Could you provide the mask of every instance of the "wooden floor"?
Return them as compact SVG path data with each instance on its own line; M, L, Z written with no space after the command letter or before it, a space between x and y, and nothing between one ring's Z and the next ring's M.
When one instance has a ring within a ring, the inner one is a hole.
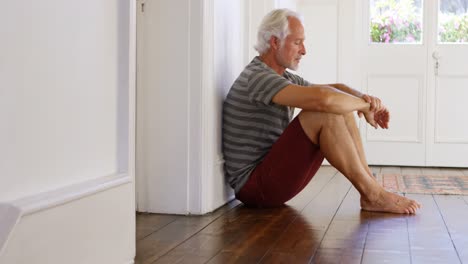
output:
M321 168L310 184L297 196L284 207L275 209L251 209L244 207L238 201L234 201L210 214L202 216L185 216L150 214L137 214L137 250L136 263L343 263L449 263L468 263L468 196L428 195L407 195L421 202L423 208L414 216L364 212L359 208L359 194L344 177L333 168L327 166ZM428 170L454 174L464 174L468 177L468 170L427 169L390 167L373 167L374 172L424 173Z

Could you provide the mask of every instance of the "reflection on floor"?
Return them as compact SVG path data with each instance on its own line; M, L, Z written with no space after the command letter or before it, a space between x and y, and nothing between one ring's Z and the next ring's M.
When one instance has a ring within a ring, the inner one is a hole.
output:
M407 195L423 204L423 207L416 216L364 212L360 210L358 193L344 177L332 167L323 166L307 187L284 207L275 209L249 209L234 201L212 213L202 216L183 216L152 214L137 214L137 250L136 263L399 263L468 263L468 196L434 195ZM464 173L468 178L468 170L431 168L373 167L373 172L392 173L432 173L457 174Z

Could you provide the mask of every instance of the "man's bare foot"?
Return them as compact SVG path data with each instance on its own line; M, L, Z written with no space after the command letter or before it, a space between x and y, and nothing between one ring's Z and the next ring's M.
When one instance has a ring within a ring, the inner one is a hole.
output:
M367 199L361 196L361 208L367 211L384 212L404 214L414 214L421 206L418 202L396 194L386 191L382 189L373 199Z
M367 167L365 168L367 172L375 182L379 182L377 180L377 173L372 171L370 167L369 166L365 166ZM379 185L381 185L380 182Z

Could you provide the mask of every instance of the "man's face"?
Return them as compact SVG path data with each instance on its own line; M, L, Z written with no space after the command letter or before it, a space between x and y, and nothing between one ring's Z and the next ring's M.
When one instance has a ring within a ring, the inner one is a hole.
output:
M306 54L306 51L304 45L305 36L304 33L304 28L300 21L297 18L291 17L287 19L289 19L289 26L290 34L285 38L284 42L280 47L276 55L277 60L279 65L292 70L297 70L302 56Z

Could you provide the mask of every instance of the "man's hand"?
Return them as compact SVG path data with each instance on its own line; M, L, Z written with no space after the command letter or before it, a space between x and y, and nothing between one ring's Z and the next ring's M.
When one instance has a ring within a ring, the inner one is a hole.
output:
M382 106L380 110L376 111L372 111L370 110L365 112L361 112L361 113L360 117L362 114L366 119L367 122L375 128L377 129L378 127L386 129L388 129L388 125L390 118L390 114L388 110L383 106Z
M380 99L376 97L365 94L364 94L360 97L363 99L367 102L370 103L370 111L380 111L383 106Z
M327 85L337 89L341 91L362 99L371 105L367 111L358 111L358 115L360 118L364 116L367 122L375 128L381 127L387 130L390 117L389 111L384 106L379 98L367 94L363 94L356 90L344 84L339 83L337 84L331 84Z
M383 106L380 99L376 97L368 95L369 94L364 94L360 95L360 98L364 99L366 102L370 104L370 111L379 111L381 110ZM358 111L358 116L362 118L363 114L361 111Z
M384 107L380 110L374 113L374 119L380 127L384 129L388 129L388 125L390 120L390 114L388 110Z
M388 125L390 118L389 112L383 104L379 98L365 94L360 97L370 104L369 110L365 112L358 111L358 116L360 117L364 116L367 122L375 128L377 129L378 127L388 129Z

